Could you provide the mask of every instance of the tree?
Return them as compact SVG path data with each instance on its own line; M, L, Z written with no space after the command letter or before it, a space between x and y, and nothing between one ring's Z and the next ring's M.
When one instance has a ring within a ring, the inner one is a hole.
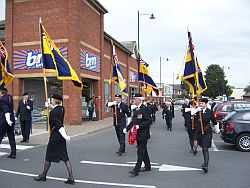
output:
M205 95L211 97L222 96L225 94L226 96L230 96L232 93L232 91L231 86L228 85L228 81L224 78L226 77L224 71L219 65L215 64L212 64L208 66L205 72L206 73L205 75L207 87L207 90L205 91Z
M244 90L245 93L249 93L250 91L250 85L248 85Z

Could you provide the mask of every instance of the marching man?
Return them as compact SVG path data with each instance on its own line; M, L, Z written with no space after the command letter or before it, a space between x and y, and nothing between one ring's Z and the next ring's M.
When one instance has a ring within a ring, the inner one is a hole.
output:
M131 127L135 125L137 129L137 134L136 138L137 144L137 162L133 170L129 172L131 175L131 177L139 176L139 172L150 171L151 171L151 166L149 157L147 149L147 142L150 137L150 132L149 130L152 123L150 109L146 107L143 103L143 99L144 99L141 94L135 94L133 98L134 99L134 103L137 107L134 111L133 115L132 120L123 131L125 134L129 131ZM143 161L145 165L145 168L141 168L142 162Z

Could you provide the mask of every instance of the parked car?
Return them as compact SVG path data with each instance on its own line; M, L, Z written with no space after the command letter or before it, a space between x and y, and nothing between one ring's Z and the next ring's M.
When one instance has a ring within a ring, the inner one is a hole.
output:
M250 150L250 110L240 110L238 111L234 111L228 114L222 121L221 137L224 142L228 143L235 144L237 149L241 151L249 152Z
M216 119L220 124L222 120L228 113L229 113L233 111L238 110L250 109L250 102L244 101L226 101L228 102L223 102L219 103L214 107L213 112L214 110L214 115Z

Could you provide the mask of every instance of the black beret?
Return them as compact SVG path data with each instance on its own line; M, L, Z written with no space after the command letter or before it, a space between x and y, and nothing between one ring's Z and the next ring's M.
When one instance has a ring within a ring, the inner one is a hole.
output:
M7 88L3 87L5 86L0 86L0 91L7 92L8 92Z
M61 95L57 94L53 94L51 98L61 101L63 100L63 97Z
M122 97L122 95L118 94L116 94L115 97L123 98Z
M206 98L202 98L200 102L208 103L208 99Z
M24 92L23 95L24 96L28 95L28 93L26 92Z
M138 97L142 97L142 94L138 93L136 93L136 95L135 93L133 97L136 97L134 98Z

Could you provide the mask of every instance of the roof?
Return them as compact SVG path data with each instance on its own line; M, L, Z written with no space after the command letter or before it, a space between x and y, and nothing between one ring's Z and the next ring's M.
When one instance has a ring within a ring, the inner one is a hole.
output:
M114 44L124 51L130 55L132 55L132 52L128 49L122 44L115 39L110 35L104 31L104 38L105 38L110 41L113 41Z
M108 13L108 10L97 0L88 0L88 2L92 4L95 8L103 13L103 14Z
M250 92L249 92L245 94L244 93L243 97L250 97Z
M120 42L123 46L127 48L131 53L136 53L137 49L137 45L136 41L122 41L124 42Z

